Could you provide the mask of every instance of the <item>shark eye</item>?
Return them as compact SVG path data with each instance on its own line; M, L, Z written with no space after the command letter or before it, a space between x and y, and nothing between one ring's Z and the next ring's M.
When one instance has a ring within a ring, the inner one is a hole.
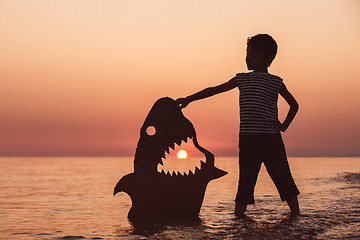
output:
M148 128L147 126L146 133L150 136L151 136L155 135L156 131L156 128L153 126L149 126Z

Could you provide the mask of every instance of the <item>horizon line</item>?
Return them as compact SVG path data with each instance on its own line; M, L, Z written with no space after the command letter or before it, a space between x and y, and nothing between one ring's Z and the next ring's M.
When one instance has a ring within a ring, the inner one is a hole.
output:
M0 158L12 157L27 158L35 157L38 158L49 157L58 158L65 157L63 158L71 157L76 158L87 157L91 158L94 157L107 158L113 157L130 158L134 158L134 156L132 155L103 155L99 154L99 155L94 154L90 155L84 154L71 155L67 154L61 155L49 155L46 154L42 155L0 155ZM316 158L337 157L360 157L360 154L337 155L323 155L311 154L308 154L304 155L289 155L286 157L291 158L308 158L306 157L312 158ZM238 155L220 155L215 157L219 158L234 157L238 158ZM202 157L202 155L198 155L200 156L194 156L194 158L198 157Z

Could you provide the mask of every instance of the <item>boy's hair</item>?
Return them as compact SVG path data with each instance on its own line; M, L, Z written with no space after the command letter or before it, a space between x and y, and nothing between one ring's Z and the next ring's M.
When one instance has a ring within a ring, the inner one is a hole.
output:
M276 55L277 51L277 44L276 42L270 35L266 34L257 34L257 35L250 37L247 40L247 45L252 47L263 52L265 56L271 58L270 64L273 61Z

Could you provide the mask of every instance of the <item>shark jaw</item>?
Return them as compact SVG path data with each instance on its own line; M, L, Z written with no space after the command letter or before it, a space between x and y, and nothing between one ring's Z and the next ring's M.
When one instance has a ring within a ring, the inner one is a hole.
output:
M204 153L202 150L197 147L194 141L197 137L189 136L184 138L180 138L172 142L167 146L163 150L160 155L157 167L157 173L164 176L181 177L186 177L190 176L201 175L205 171L210 168L214 167L212 160L208 161L207 162L208 158L205 153L206 158L205 162L201 160L199 160L192 158L183 159L179 160L174 155L178 150L182 149L185 144L188 148L190 144L194 150L199 150ZM179 170L178 165L182 165Z

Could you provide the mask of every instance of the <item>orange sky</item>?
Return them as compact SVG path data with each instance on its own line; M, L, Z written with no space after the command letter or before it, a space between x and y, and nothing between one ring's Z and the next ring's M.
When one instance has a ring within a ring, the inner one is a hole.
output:
M133 156L142 123L155 100L166 95L175 98L188 95L203 88L227 81L238 72L246 71L245 61L246 37L261 33L269 33L277 40L279 47L278 54L269 71L281 76L300 104L300 112L284 136L289 155L360 155L360 45L360 5L357 0L245 1L234 0L200 1L187 0L175 1L161 0L97 1L88 0L80 1L28 1L6 0L0 3L0 155L118 155ZM189 105L183 112L193 123L197 131L199 143L218 156L237 154L238 129L239 124L237 90ZM280 107L282 118L287 108L281 100Z

